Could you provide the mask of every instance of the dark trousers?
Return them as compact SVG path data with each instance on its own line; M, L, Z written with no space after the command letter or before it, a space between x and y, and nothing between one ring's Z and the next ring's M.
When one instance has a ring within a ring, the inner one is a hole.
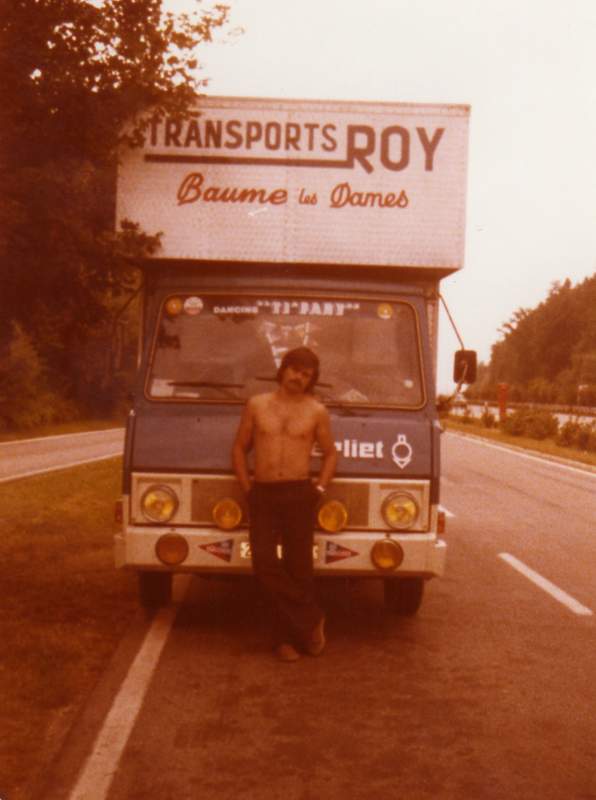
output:
M275 616L274 633L275 645L289 643L300 646L306 642L323 615L316 603L314 593L313 562L313 535L315 510L318 498L315 490L309 480L268 483L254 482L249 494L250 526L250 539L253 568L259 582L271 602ZM282 547L282 558L278 557L277 548L279 542Z

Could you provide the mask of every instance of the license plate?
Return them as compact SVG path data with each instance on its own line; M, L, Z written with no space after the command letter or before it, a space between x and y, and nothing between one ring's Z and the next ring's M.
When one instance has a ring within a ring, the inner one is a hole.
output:
M250 544L247 540L240 543L240 558L246 560L251 558L251 553ZM315 543L313 546L313 559L314 561L318 560L318 555L319 551L318 544ZM277 555L280 560L283 554L282 546L278 544L277 549Z

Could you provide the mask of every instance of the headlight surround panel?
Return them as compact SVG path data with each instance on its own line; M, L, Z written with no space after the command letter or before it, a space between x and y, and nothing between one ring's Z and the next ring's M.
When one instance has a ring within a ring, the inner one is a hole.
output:
M234 476L228 475L170 473L140 473L134 473L127 523L133 525L160 525L238 531L246 530L248 523L248 506L246 498ZM335 533L341 535L350 531L364 532L375 531L410 533L431 531L430 481L423 479L370 479L338 477L329 485L318 510L332 501L338 501L327 511L335 510L325 527L316 519L316 530L321 533ZM419 512L415 520L406 517L402 527L388 522L383 513L383 508L387 509L388 498L396 494L411 497L411 508L417 507ZM147 495L157 488L170 492L177 498L166 504L169 497L159 496L166 507L158 514L147 514L147 508L143 509L142 499L147 506ZM234 514L224 514L225 520L223 528L218 526L212 512L219 502L225 500L224 508L234 506ZM237 519L241 508L241 520Z
M431 528L430 481L413 479L370 481L354 478L337 478L329 485L323 503L339 501L347 511L347 521L336 531L330 531L318 520L318 529L324 532L336 532L340 534L349 531L379 531L407 533L428 532Z

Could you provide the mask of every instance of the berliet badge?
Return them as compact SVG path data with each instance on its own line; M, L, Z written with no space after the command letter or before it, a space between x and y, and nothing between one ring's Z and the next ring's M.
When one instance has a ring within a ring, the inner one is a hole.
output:
M393 460L400 469L404 469L411 461L413 456L413 450L407 439L405 434L398 434L397 440L393 446L391 451Z

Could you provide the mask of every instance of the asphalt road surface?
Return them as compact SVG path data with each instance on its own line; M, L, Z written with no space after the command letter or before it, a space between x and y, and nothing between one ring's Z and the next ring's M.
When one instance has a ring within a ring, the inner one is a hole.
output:
M143 638L137 628L96 695L97 710L89 709L71 738L45 798L208 800L370 800L374 799L425 800L596 800L596 475L491 446L448 433L444 439L443 506L449 511L447 576L429 583L421 610L415 618L398 618L383 610L381 583L324 583L318 588L328 616L328 646L323 656L280 665L269 653L266 614L250 581L224 583L193 579L180 608L168 610L170 624L145 696L137 685L122 699L122 679ZM120 687L122 719L102 741L106 716ZM98 783L84 786L95 768ZM128 717L131 736L124 734ZM140 709L135 721L135 697Z
M95 431L0 443L0 482L6 481L89 462L122 454L124 439L124 428L117 428L112 430Z

